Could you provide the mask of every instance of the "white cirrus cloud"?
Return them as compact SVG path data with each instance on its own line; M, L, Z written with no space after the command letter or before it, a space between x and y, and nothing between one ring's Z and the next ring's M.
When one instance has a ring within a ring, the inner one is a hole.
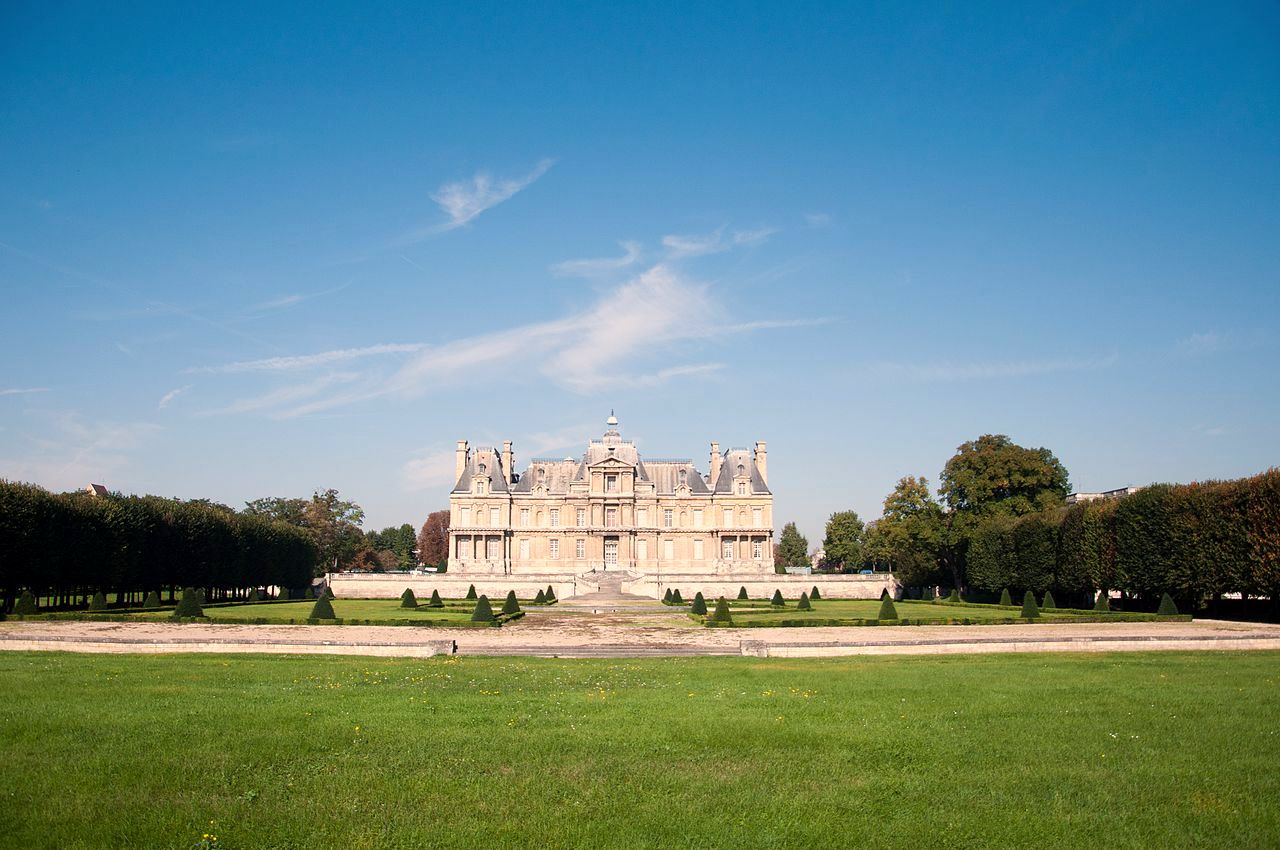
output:
M364 358L384 355L410 353L428 347L421 343L387 343L363 347L332 350L305 355L281 356L256 360L239 361L219 366L190 368L185 371L191 373L218 373L271 372L301 370Z
M590 278L617 271L633 265L640 260L642 250L641 243L630 241L619 242L624 252L621 257L612 257L569 260L551 265L551 272L559 276L573 276Z
M484 212L506 201L536 181L552 167L554 160L547 158L542 160L528 173L518 178L496 179L486 172L477 173L470 180L446 183L429 196L448 217L448 221L436 228L440 230L448 230L463 226Z
M166 409L177 397L191 389L193 385L186 385L174 389L162 396L157 405L157 409Z
M50 389L45 387L32 387L28 388L12 388L0 389L0 396L38 394L50 392Z

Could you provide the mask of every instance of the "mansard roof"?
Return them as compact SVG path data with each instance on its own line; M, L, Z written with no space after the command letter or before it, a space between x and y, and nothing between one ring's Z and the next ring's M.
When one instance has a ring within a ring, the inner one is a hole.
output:
M711 492L702 476L693 465L692 461L683 459L669 460L644 460L637 474L644 474L642 479L654 483L657 495L673 495L681 483L681 473L684 472L684 482L692 495L705 495Z
M487 447L477 447L471 452L466 466L451 493L470 493L472 478L479 473L479 464L485 464L485 470L483 474L490 482L489 492L494 493L508 493L508 488L505 476L502 471L500 457L496 449Z
M561 459L534 458L510 491L514 493L532 493L538 484L543 484L549 494L568 494L570 481L580 480L582 463L571 458Z
M730 449L724 452L719 476L712 491L717 494L734 494L733 482L738 473L738 467L742 465L744 474L750 475L752 495L772 494L760 474L751 449Z

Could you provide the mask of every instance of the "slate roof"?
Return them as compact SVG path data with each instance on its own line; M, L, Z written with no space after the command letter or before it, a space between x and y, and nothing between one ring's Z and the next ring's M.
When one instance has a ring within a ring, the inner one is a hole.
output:
M751 450L747 449L730 449L724 453L719 476L715 483L714 492L718 494L733 494L733 484L739 464L744 467L744 471L750 475L752 495L771 494L756 466Z
M454 493L469 493L473 476L477 474L479 465L483 463L486 467L484 475L490 482L489 492L494 493L508 493L508 487L501 469L501 462L499 453L494 448L475 448L471 453L463 472L452 491Z

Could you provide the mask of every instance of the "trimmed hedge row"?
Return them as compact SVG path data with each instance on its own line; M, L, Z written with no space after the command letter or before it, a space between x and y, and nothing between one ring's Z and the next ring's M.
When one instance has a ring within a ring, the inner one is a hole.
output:
M198 623L220 625L343 625L433 627L462 628L488 628L521 617L524 613L508 616L498 615L492 623L474 623L467 621L436 619L341 619L241 617L211 619L203 617L186 617L120 614L102 614L83 612L55 612L46 614L24 615L0 615L0 621L57 621Z
M839 618L787 619L757 618L736 620L731 625L744 628L808 627L835 626L839 627L908 625L915 626L950 625L1023 625L1045 623L1064 622L1063 620L1027 619L1016 617L987 619L963 618L916 618L881 620L870 618ZM1193 618L1189 615L1167 616L1143 613L1114 613L1105 615L1083 615L1069 621L1084 623L1123 622L1190 622ZM725 627L726 624L713 622L708 618L694 617L708 627Z

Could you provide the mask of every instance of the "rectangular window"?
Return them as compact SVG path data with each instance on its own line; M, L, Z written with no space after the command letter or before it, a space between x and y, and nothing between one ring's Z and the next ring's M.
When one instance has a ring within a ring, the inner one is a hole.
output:
M456 539L456 557L459 559L466 559L466 554L465 550L466 548L467 542L465 538L460 537Z
M673 509L663 509L663 526L668 528L673 527Z
M647 508L638 508L636 516L636 526L643 527L647 526Z
M663 557L668 560L674 559L674 540L668 539L663 541Z
M550 527L559 527L560 523L560 512L558 508L552 508L549 513L550 519Z
M530 541L527 539L521 539L519 543L519 552L520 558L526 560L529 558L530 550Z
M490 527L497 527L500 523L500 509L496 507L491 507L489 511L489 523Z
M520 525L526 528L529 524L530 508L520 508Z
M576 527L586 527L586 511L583 507L576 509Z
M645 560L648 558L647 549L647 540L643 539L639 539L636 544L637 558L641 560Z
M754 507L752 511L753 523L754 527L763 527L763 512L761 507Z
M552 559L559 559L559 539L551 538L549 541L549 557Z
M700 538L693 541L693 560L703 560L704 556L703 547L703 542Z
M487 556L488 560L497 560L501 557L500 542L500 538L490 536L487 540Z
M747 495L746 482L738 482L738 495Z
M723 525L726 527L733 527L733 512L732 508L723 508Z
M732 560L734 557L734 542L730 539L723 540L723 560Z
M693 526L700 529L703 525L703 510L699 508L695 508L692 512L693 514Z
M586 557L585 539L577 539L575 546L575 557L579 560L584 560Z
M610 508L606 508L605 517L605 525L608 527L617 527L618 523L618 508L608 507Z
M618 480L619 476L616 474L606 474L605 479L605 492L612 493L618 492Z
M459 518L461 527L470 525L470 506L465 506L460 508Z
M752 549L753 555L753 559L758 560L763 560L763 540L758 540L753 540Z

